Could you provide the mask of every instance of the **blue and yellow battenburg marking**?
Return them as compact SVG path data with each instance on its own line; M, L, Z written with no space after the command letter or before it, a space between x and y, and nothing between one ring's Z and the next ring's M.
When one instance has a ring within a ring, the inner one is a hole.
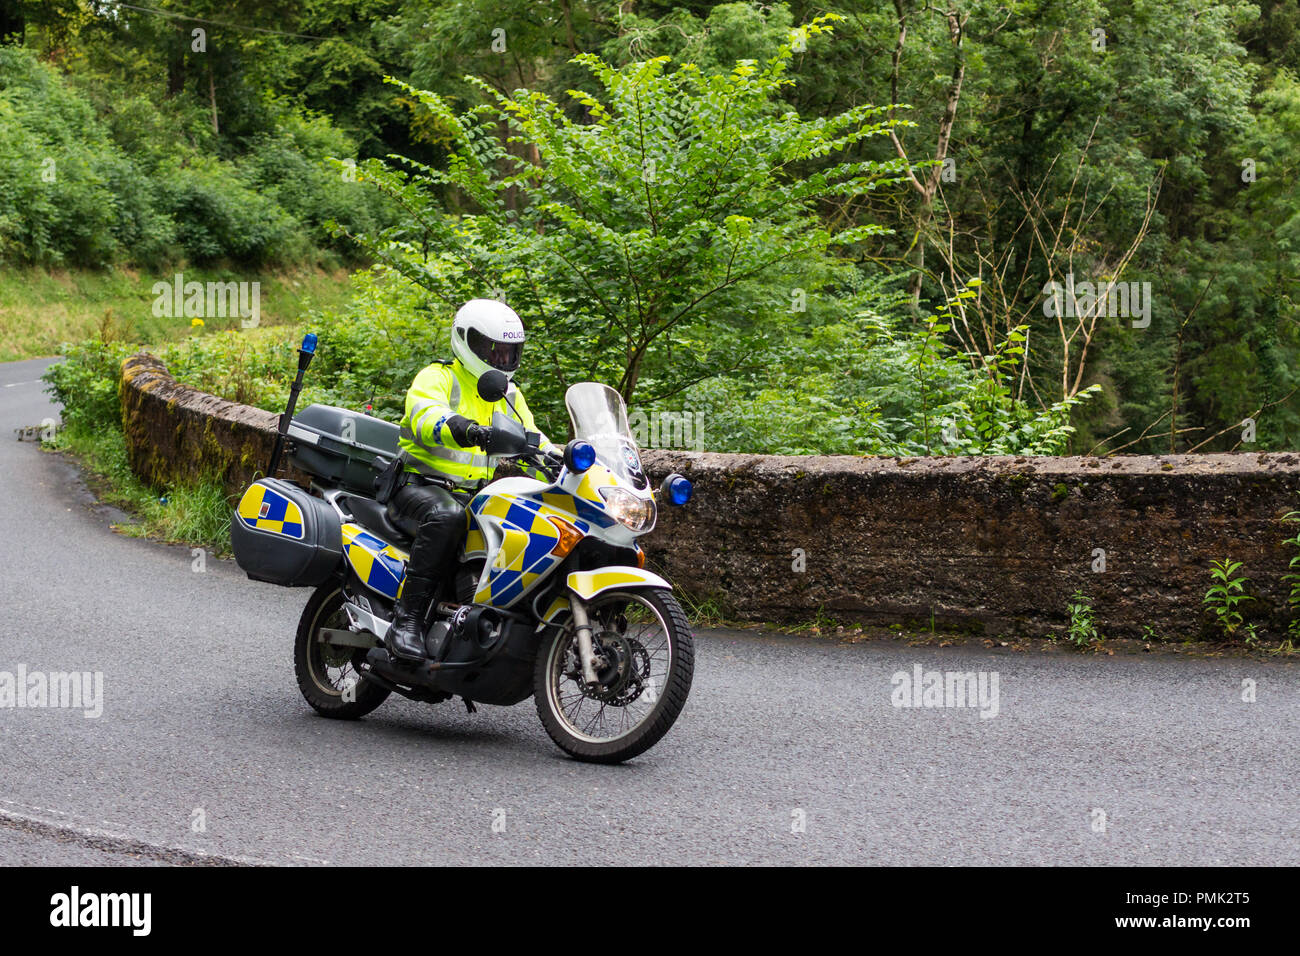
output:
M409 555L367 531L356 523L344 523L342 527L343 549L348 561L362 582L375 591L393 599L397 598L405 570L405 564Z
M467 532L463 552L465 558L487 557L487 543L478 519L492 520L500 527L502 543L487 571L485 584L475 592L474 602L504 607L516 601L563 558L553 553L561 534L548 517L562 518L585 536L594 527L607 527L615 522L605 511L599 487L617 484L617 478L601 467L587 472L574 495L554 488L534 495L478 495L467 509ZM372 589L391 598L398 597L408 555L355 524L343 524L344 553L361 580Z
M267 486L255 483L246 490L236 510L239 517L247 527L296 539L304 539L303 515L297 504L282 494Z
M486 556L486 543L482 532L478 527L474 519L471 509L467 508L465 512L465 518L467 527L466 538L463 547L462 559L466 559Z
M502 538L501 545L486 572L486 579L475 595L474 602L504 607L519 599L563 557L552 552L560 539L560 531L548 518L553 516L569 523L585 536L594 525L603 527L613 522L594 502L603 503L597 490L599 484L584 479L577 496L558 490L549 490L532 495L480 495L471 502L469 509L475 519L466 537L465 557L486 555L486 541L478 523L489 519L499 526ZM609 476L609 485L617 481Z
M618 485L618 479L607 469L603 467L594 467L584 473L583 477L577 488L576 499L580 508L588 502L595 503L600 522L603 526L615 523L604 510L604 500L598 491L602 487ZM580 509L579 514L583 513Z

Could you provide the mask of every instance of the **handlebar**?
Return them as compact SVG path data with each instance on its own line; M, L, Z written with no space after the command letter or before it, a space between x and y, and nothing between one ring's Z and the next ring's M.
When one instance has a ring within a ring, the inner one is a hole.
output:
M559 471L563 463L563 459L551 453L539 451L516 457L546 474L553 481L558 477Z
M538 469L553 480L558 476L559 470L563 463L563 458L551 452L543 452L533 444L518 454L498 454L498 458L518 461ZM486 451L490 448L495 436L495 428L471 422L465 430L465 436L467 443ZM530 437L536 433L528 433Z

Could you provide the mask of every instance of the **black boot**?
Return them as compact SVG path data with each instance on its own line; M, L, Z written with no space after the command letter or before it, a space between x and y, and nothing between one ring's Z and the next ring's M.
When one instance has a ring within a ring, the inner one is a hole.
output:
M424 643L423 626L423 614L435 583L434 578L408 573L405 578L400 596L395 607L394 619L385 639L385 645L393 659L414 663L424 660L427 655Z
M439 585L451 570L464 536L465 520L464 508L443 488L413 484L400 490L394 500L397 513L408 518L421 515L405 570L405 579L385 645L392 657L398 661L419 662L427 657L422 626L425 607Z

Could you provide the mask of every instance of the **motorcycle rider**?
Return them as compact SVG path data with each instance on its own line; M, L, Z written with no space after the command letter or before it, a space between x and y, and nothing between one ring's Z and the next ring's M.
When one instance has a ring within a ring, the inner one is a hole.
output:
M478 396L477 379L491 367L512 378L519 366L526 333L520 317L504 303L491 299L472 299L456 312L451 329L452 362L434 362L417 374L407 394L399 441L404 466L400 486L389 500L388 509L394 524L415 536L391 627L384 643L395 660L417 662L426 657L422 623L426 604L453 566L466 534L466 508L445 488L426 479L450 480L459 489L471 491L479 481L491 477L496 462L480 449L486 445L494 411L517 418L528 432L538 430L522 394L512 381L505 399L490 403ZM540 447L543 452L556 451L543 434Z

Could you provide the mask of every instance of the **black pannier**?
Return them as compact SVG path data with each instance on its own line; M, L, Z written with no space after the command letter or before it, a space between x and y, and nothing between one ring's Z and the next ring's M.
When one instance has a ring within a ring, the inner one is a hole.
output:
M285 586L315 587L325 582L338 566L342 558L342 536L339 515L329 504L295 485L279 479L263 478L248 487L231 517L231 542L236 562L249 578Z
M292 443L289 460L293 465L331 485L369 496L374 494L374 481L382 469L398 452L399 429L397 425L344 408L315 404L304 409L293 418L288 429L288 437Z

